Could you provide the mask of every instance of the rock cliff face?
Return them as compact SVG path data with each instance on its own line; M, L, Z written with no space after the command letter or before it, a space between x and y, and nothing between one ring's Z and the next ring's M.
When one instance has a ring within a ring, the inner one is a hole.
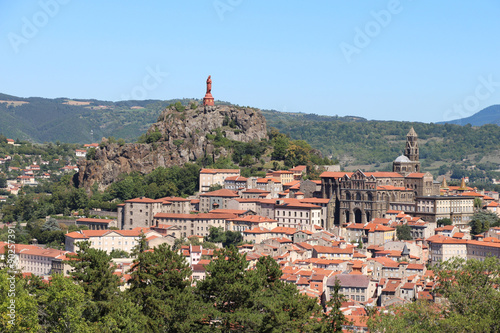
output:
M207 134L215 134L218 128L228 139L246 142L254 140L259 141L267 136L266 125L266 120L257 109L232 106L194 106L183 108L173 106L165 109L159 117L157 122L150 127L146 136L152 143L119 145L114 143L107 143L103 148L97 148L95 156L92 160L80 160L78 164L79 172L75 175L74 180L76 186L88 189L96 182L101 191L117 179L120 174L136 171L146 174L158 167L167 167L175 165L182 165L187 162L195 160L207 154L217 156L227 154L224 148L216 149Z

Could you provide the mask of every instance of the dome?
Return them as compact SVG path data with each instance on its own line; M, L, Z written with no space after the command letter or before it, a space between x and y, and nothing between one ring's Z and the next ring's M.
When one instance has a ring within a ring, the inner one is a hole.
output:
M397 157L394 162L398 162L407 163L412 161L407 157L408 156L402 155L398 157Z

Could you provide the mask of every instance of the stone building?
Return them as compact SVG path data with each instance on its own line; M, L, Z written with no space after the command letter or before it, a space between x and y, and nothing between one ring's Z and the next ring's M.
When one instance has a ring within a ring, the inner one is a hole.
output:
M150 227L154 225L153 221L154 215L161 212L165 213L188 214L192 211L191 200L179 197L166 197L158 199L152 199L143 197L127 200L122 204L117 206L118 218L117 228L127 230L131 230L137 227Z
M439 184L433 180L433 176L429 173L420 173L418 139L413 127L407 135L405 154L397 158L393 163L393 172L364 172L360 170L353 172L325 172L321 174L322 186L322 197L330 199L328 207L327 225L328 229L336 225L353 222L358 223L366 223L375 218L383 218L388 210L396 210L412 213L415 209L415 200L417 196L439 195Z
M393 172L400 173L405 176L411 173L419 173L420 171L419 153L418 142L418 137L415 131L412 126L407 135L406 145L404 155L399 156L393 163Z
M448 195L446 196L420 196L416 198L416 205L415 214L420 217L425 221L430 222L436 222L441 219L448 218L452 221L453 225L460 227L466 227L469 223L474 213L474 197L461 195L457 196L452 196Z
M214 209L228 209L228 201L235 198L239 198L239 195L237 193L227 189L221 189L215 191L204 193L200 195L200 204L199 208L201 212L207 212Z
M199 192L204 193L209 192L210 186L217 185L224 186L224 182L227 177L236 177L240 176L240 169L203 169L200 171L199 186Z

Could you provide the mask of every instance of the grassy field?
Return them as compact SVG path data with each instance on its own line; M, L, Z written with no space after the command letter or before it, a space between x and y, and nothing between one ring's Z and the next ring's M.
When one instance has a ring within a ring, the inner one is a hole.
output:
M0 103L5 103L8 105L6 106L13 105L15 107L25 104L29 104L29 102L23 101L12 101L0 100Z

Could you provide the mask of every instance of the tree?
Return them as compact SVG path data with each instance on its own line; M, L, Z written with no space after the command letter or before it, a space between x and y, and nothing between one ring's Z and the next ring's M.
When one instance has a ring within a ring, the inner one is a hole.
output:
M83 315L88 300L88 296L81 285L75 283L70 279L65 278L63 275L55 274L47 287L39 290L37 295L39 312L39 320L44 332L52 332L56 333L61 332L91 332Z
M115 249L110 252L110 257L113 258L129 258L129 254L125 251L123 250L119 250Z
M59 225L59 224L55 218L50 217L43 225L41 229L41 231L60 231L61 229Z
M216 251L216 257L206 268L207 274L206 279L198 282L196 291L207 305L213 307L213 311L207 319L212 331L227 331L236 330L250 332L279 332L283 331L302 332L316 332L320 325L316 317L321 308L317 305L316 300L299 294L295 285L288 284L280 280L281 271L274 259L267 257L260 258L254 270L247 270L248 264L244 255L239 254L235 246Z
M191 270L182 255L173 251L166 244L162 244L151 251L145 251L139 252L137 257L134 261L131 274L129 297L138 307L142 308L142 312L147 318L147 330L153 332L184 332L199 331L202 324L203 314L195 297L190 288L190 282Z
M286 156L285 157L285 165L290 167L300 165L306 165L309 159L309 153L312 147L303 140L294 140L289 144Z
M384 332L389 333L412 332L454 332L443 329L439 322L441 314L439 309L436 305L424 300L420 300L406 305L389 307L385 312L373 311L368 319L367 324L370 332ZM465 330L460 330L457 332L468 332Z
M489 211L481 210L474 213L469 224L471 228L471 234L476 235L488 231L492 225L496 225L499 220L498 216L494 213Z
M0 271L0 331L5 332L21 333L28 332L39 332L40 328L37 316L37 307L35 298L29 295L25 280L8 272L5 268Z
M215 243L222 243L224 240L225 239L224 230L222 227L217 227L211 226L209 229L209 234L205 238L207 241Z
M222 243L223 246L226 247L240 243L243 239L243 238L240 232L236 232L228 230L224 231L222 227L215 227L211 226L209 230L209 235L205 237L207 241L214 243Z
M437 221L437 225L440 226L444 226L451 225L453 224L450 218L442 218Z
M225 238L222 243L223 246L226 247L235 246L241 242L243 241L243 237L241 233L237 231L232 231L228 230L226 231L225 232Z
M105 251L91 248L88 241L78 242L79 249L76 251L76 255L66 255L70 259L65 262L74 268L71 272L72 278L83 286L84 290L90 295L90 301L85 310L85 316L92 322L98 322L100 318L104 317L110 313L114 301L119 292L120 281L118 276L114 274L114 267L112 264L111 258Z
M483 204L483 202L481 198L476 198L478 197L474 198L473 204L474 208L479 209L481 209Z
M391 307L383 313L373 313L368 321L369 331L383 332L498 332L500 328L500 292L497 288L500 282L500 260L495 257L488 257L483 261L471 259L467 260L457 257L434 266L435 282L435 295L444 298L444 302L430 303L426 301L419 300L408 305Z
M289 139L286 135L282 134L277 134L271 141L271 143L273 147L273 151L271 154L272 159L275 160L284 160L286 156L289 145Z
M446 261L435 269L436 292L440 294L449 301L444 312L445 317L444 321L451 332L454 331L496 332L500 331L500 292L497 287L500 283L500 260L495 257L488 257L481 261L473 259L467 260L456 257L451 260Z
M400 240L412 240L413 238L411 235L411 228L408 224L404 224L396 227L397 238Z
M323 319L324 326L322 332L342 332L342 327L349 323L343 312L340 310L342 303L347 301L347 299L344 295L340 293L341 286L338 279L335 279L335 283L333 287L333 293L330 295L330 299L327 304L327 312L324 314Z
M133 247L131 251L131 255L132 257L136 257L141 253L149 249L149 244L148 246L147 240L145 234L141 232L138 240L136 245Z
M218 184L214 184L210 186L208 191L210 192L222 189L223 188L222 185Z

